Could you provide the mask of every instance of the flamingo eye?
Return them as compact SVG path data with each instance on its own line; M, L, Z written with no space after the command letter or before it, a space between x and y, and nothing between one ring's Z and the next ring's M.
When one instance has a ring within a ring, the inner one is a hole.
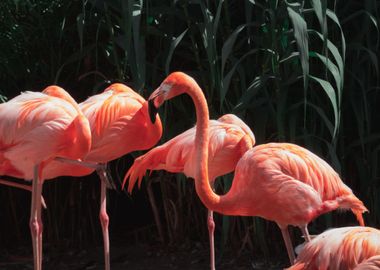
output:
M160 86L160 88L161 90L166 93L170 92L170 91L172 88L172 84L164 83Z

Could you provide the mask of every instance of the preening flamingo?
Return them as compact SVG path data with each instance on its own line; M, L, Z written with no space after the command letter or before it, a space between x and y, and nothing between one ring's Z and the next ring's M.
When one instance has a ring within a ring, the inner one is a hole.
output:
M214 190L214 182L217 177L232 172L235 168L238 161L245 152L252 148L255 143L255 138L249 127L239 118L232 114L225 114L217 120L210 120L209 137L210 141L208 159L209 163L208 177L211 186ZM175 173L183 173L188 177L194 178L196 171L196 165L194 161L195 149L195 126L160 146L155 147L145 154L136 159L124 178L123 187L129 176L129 182L128 191L131 192L137 180L140 187L142 179L145 174L146 170L164 170ZM211 269L215 269L214 242L214 232L215 224L213 218L213 212L208 210L207 220L209 233L210 247L210 259Z
M0 175L7 175L32 181L32 198L31 203L30 226L33 246L34 264L34 270L40 270L42 262L42 238L43 224L41 218L41 194L44 181L62 175L53 169L54 158L59 157L75 160L83 158L91 148L91 133L88 121L81 112L78 105L65 90L56 86L50 86L42 92L25 92L5 103L0 104Z
M298 256L294 265L287 270L337 270L380 269L378 268L369 268L370 265L380 267L380 230L369 227L342 227L325 231L306 244Z
M337 209L351 209L362 226L364 224L362 214L367 210L363 204L342 181L336 172L323 160L306 149L294 144L282 143L271 143L257 146L247 151L239 161L235 169L235 174L231 188L227 194L221 196L213 192L208 179L209 114L206 100L199 86L193 78L181 72L174 72L167 77L151 95L149 100L151 115L167 100L184 93L188 93L194 102L197 118L195 144L196 148L195 161L195 183L196 191L201 200L208 209L226 215L253 216L259 216L277 223L281 230L287 249L290 261L293 265L294 259L294 252L287 228L288 224L300 227L306 239L310 240L307 230L307 224L315 218L324 213Z
M60 159L65 162L55 162L55 169L63 173L67 171L71 171L73 176L82 176L90 174L96 169L99 176L102 180L101 185L100 211L99 216L102 229L104 245L105 267L106 270L110 270L109 239L108 229L109 219L106 209L106 182L108 182L105 167L106 163L134 151L148 149L155 145L159 140L162 134L162 127L160 119L154 124L149 120L148 102L142 97L124 84L116 83L111 85L101 93L90 97L86 100L79 104L80 108L89 121L92 138L92 145L89 152L82 162Z

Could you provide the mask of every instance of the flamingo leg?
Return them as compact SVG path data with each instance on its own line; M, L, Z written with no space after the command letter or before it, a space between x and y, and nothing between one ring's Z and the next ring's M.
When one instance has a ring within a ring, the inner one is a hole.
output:
M215 270L215 259L214 240L214 236L215 224L213 218L213 211L209 210L208 211L208 221L207 219L209 235L210 249L210 266L211 270Z
M101 193L100 204L100 210L99 215L100 221L102 228L104 247L105 269L106 270L110 270L110 256L109 235L108 229L109 223L109 219L106 208L106 193L107 189L106 185L107 181L107 176L104 165L103 166L99 168L98 167L97 172L101 180L101 188L100 195Z
M30 227L31 232L33 249L34 263L34 270L42 270L42 236L43 226L41 216L41 206L42 182L39 178L39 167L37 164L34 168L34 176L32 186L32 200L31 204Z
M289 234L287 226L285 226L279 225L279 226L281 230L282 234L286 247L288 255L291 265L293 265L295 260L295 256L291 240Z
M208 227L209 236L210 250L210 266L211 270L215 270L215 258L214 239L215 223L213 217L213 211L209 210L208 211L207 221ZM214 187L214 181L211 181L210 184L211 187L215 192Z
M302 225L304 226L300 226L300 228L304 237L306 242L310 242L311 240L310 234L309 234L308 230L307 225Z

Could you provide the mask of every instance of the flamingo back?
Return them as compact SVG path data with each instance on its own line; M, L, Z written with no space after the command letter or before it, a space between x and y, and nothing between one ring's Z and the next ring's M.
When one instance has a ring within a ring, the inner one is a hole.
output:
M294 266L287 269L290 270L312 270L316 269L321 270L348 270L357 269L356 266L371 257L376 255L380 255L380 231L370 227L343 227L341 228L331 229L315 237L311 242L307 243L300 253Z

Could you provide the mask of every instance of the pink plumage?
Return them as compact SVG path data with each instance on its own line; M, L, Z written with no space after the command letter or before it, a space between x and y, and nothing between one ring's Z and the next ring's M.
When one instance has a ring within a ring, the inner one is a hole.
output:
M217 120L210 120L210 124L209 135L210 139L209 150L209 180L214 183L215 178L233 171L240 157L255 144L255 137L250 129L241 119L234 115L230 114L226 114ZM129 177L128 191L131 192L137 180L141 185L141 181L147 170L164 170L175 173L183 173L188 177L195 178L195 160L194 156L195 150L195 126L165 143L152 149L145 154L135 159L133 164L125 176L123 186Z
M380 265L380 230L369 227L342 227L328 230L317 236L311 242L306 243L296 260L296 264L287 270L337 270L380 269L378 268L365 268L370 266L373 267Z

